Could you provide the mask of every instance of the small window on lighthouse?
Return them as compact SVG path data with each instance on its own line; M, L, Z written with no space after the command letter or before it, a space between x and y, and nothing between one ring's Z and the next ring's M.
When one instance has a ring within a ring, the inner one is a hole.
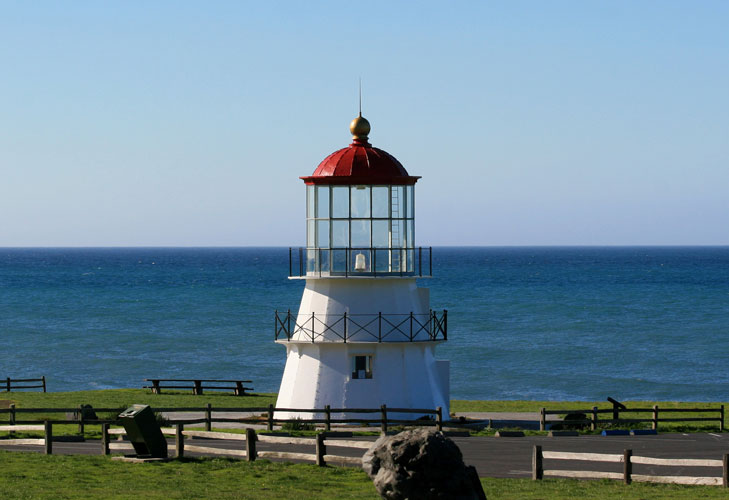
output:
M352 357L352 379L372 379L372 355L359 355Z

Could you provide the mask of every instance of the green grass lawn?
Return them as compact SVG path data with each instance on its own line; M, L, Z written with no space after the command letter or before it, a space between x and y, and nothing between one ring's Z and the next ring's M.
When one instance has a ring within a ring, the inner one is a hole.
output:
M102 456L49 456L33 453L0 451L0 491L3 499L87 499L92 498L119 499L142 498L151 500L198 499L379 499L372 482L362 470L352 468L320 467L313 465L274 463L263 460L252 463L229 459L195 459L175 460L165 463L132 464L114 461ZM726 490L716 487L634 484L627 486L617 481L586 481L550 479L538 482L525 479L481 479L489 500L512 499L645 499L701 499L726 498Z

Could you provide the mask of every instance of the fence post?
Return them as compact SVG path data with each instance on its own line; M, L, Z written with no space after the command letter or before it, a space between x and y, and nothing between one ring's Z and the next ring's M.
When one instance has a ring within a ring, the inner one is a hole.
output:
M722 483L724 488L728 488L729 486L729 454L724 454L723 457L723 464Z
M45 455L52 455L52 437L53 439L52 430L52 423L48 421L44 421L45 429Z
M6 391L9 392L11 391L11 381L10 377L7 377L6 380Z
M654 405L653 408L653 414L652 429L656 431L658 427L659 411L658 405Z
M316 436L316 465L321 466L325 466L326 464L324 457L326 454L326 446L324 441L325 437L325 433L318 433Z
M9 407L10 411L9 416L9 425L15 425L16 423L16 417L15 404L10 404ZM13 432L9 432L9 436L12 437L14 433Z
M45 376L42 376L42 380L43 390L44 394L46 391L46 380Z
M273 422L274 408L273 404L269 404L267 418L267 430L269 431L273 431Z
M539 445L534 445L532 461L532 480L539 480L543 479L543 462L542 447Z
M212 430L212 414L211 403L207 403L205 411L205 420L206 418L205 426L205 430L209 432Z
M597 429L598 418L598 414L597 412L598 408L594 406L592 409L592 415L591 430L593 430L593 431Z
M327 431L331 431L331 412L330 405L326 405L325 408L325 430Z
M546 429L546 408L542 407L540 411L540 415L539 428L540 431L545 431Z
M184 458L184 436L183 434L184 424L176 423L175 437L176 457L179 458Z
M625 484L631 484L632 480L632 461L631 463L632 449L624 449L624 462L623 479Z
M386 405L384 404L382 405L381 406L381 433L382 435L386 435L388 431L387 412Z
M257 457L256 447L256 443L257 437L255 430L251 428L246 428L246 453L248 462L255 461Z
M101 441L102 449L102 455L110 455L109 438L109 423L102 423L101 427L102 437Z
M78 427L78 432L83 438L85 432L84 417L83 405L79 405L78 410L78 418L79 422Z
M720 408L720 426L719 431L722 432L724 431L724 422L725 414L724 405L722 404Z
M436 409L436 427L437 431L442 432L443 428L443 424L442 407L438 406Z

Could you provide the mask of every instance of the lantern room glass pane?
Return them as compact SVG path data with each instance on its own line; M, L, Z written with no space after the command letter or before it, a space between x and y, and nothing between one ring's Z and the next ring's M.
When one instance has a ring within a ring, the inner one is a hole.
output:
M405 227L404 220L392 220L391 241L391 248L400 248L405 246Z
M388 186L374 186L372 189L372 218L389 218L389 203L390 195Z
M315 201L314 192L314 185L307 185L307 191L306 189L307 197L307 218L311 218L314 217L314 205Z
M331 250L332 262L331 266L332 268L332 272L337 272L344 273L347 269L347 250Z
M349 247L349 221L332 221L332 248L342 248Z
M317 194L316 209L316 218L329 218L329 186L317 186L316 189Z
M414 247L414 220L410 219L405 221L405 226L406 230L405 237L405 246L410 248Z
M389 220L373 220L372 225L372 246L378 248L387 248L389 245Z
M370 220L351 220L351 248L371 248L370 231Z
M404 186L392 186L391 191L391 202L392 218L401 218L405 217L404 213L405 193Z
M332 189L332 218L349 218L349 186L334 186Z
M307 247L311 248L315 246L315 221L313 220L308 220L307 223Z
M378 249L374 251L373 259L374 261L374 267L377 272L388 272L390 269L390 249Z
M316 239L318 248L329 248L329 220L317 220L317 235Z
M370 186L353 186L351 189L351 218L366 218L370 217Z
M406 207L405 216L408 218L414 218L414 186L410 185L405 187L406 203Z

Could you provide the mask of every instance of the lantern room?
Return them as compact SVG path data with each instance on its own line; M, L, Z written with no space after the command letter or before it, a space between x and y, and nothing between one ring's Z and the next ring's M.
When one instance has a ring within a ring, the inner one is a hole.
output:
M430 249L415 248L415 204L414 185L420 177L410 176L398 160L384 151L373 147L368 143L369 123L360 115L349 125L354 139L349 146L333 153L323 160L312 175L302 178L306 184L307 209L306 214L306 248L300 250L298 276L292 263L291 276L305 278L317 277L396 276L430 276Z

